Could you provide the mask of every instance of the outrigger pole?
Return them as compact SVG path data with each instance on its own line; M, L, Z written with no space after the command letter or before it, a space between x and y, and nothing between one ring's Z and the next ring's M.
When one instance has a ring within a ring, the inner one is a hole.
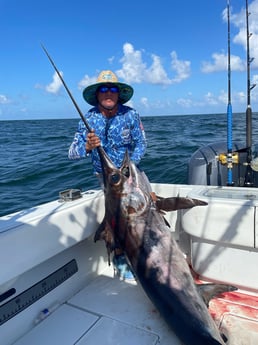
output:
M251 187L254 185L253 176L253 172L251 167L252 155L252 114L250 91L257 85L255 84L251 85L250 82L250 65L254 58L250 58L249 51L249 39L253 35L249 33L249 16L250 14L248 10L248 0L246 0L246 25L247 45L247 98L246 121L246 142L247 154L246 165L247 165L246 169L245 180L244 185L247 186Z
M232 178L233 159L232 158L232 115L231 94L231 62L230 41L230 2L231 1L227 0L227 6L228 28L228 95L227 116L227 170L227 185L229 186L233 186L234 184Z

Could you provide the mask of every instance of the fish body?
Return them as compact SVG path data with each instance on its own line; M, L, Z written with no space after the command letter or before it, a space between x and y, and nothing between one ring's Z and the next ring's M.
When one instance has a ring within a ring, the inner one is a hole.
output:
M168 206L166 206L166 199L153 197L150 184L145 174L137 169L126 155L123 165L120 169L116 168L105 154L102 158L105 187L105 217L95 235L95 241L104 238L109 255L116 246L123 249L138 280L148 296L163 317L184 345L206 345L225 344L214 321L209 313L207 306L197 288L186 260L164 219L162 210L166 209L166 211L181 208L187 208L199 205L203 205L207 203L198 200L186 198L168 198Z

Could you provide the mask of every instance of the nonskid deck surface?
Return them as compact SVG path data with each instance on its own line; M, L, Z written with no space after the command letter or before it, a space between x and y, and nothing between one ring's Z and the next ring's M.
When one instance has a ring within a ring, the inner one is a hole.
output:
M58 308L31 331L13 345L26 345L30 344L39 345L51 344L73 345L71 344L86 345L129 345L133 344L146 345L180 345L180 342L161 317L140 286L135 281L131 282L122 281L114 275L112 267L108 267L104 274L100 275L64 304ZM229 338L228 345L251 345L258 344L258 297L239 292L225 293L221 298L212 299L210 303L210 311L218 326Z
M79 345L115 345L129 345L133 344L146 345L181 345L177 338L160 316L158 312L146 296L142 288L134 281L132 282L122 281L114 275L112 267L108 267L104 274L100 275L83 289L64 304L59 307L45 319L38 324L35 328L15 343L15 345L26 345L30 344L39 345L44 344L55 345L59 344L66 345L78 344Z

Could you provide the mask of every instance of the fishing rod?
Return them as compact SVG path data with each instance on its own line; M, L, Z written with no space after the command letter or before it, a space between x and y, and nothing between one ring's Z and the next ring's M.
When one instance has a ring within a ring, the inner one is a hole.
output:
M250 65L254 58L250 58L249 43L250 37L253 35L249 33L249 16L250 14L248 10L248 0L246 0L246 27L247 55L247 98L246 121L246 149L247 147L246 172L245 177L244 186L248 186L251 187L254 185L253 176L253 171L251 167L252 157L252 118L251 97L251 90L257 85L255 84L251 85L250 80Z
M48 52L45 47L41 44L42 48L46 54L50 62L54 68L60 79L68 94L72 101L88 131L91 132L93 131L86 120L82 112L79 107L70 91L65 82L61 74L57 68L54 62L50 56ZM103 161L104 149L100 146L95 148L98 150L96 151L98 151L101 163L102 170L103 174L103 181L105 187L106 185L106 183L104 171L104 165Z
M80 109L71 93L66 84L61 74L57 68L54 62L47 51L45 47L41 44L42 48L46 54L49 60L54 68L60 79L67 92L71 99L80 116L86 127L89 132L92 132L92 130L89 125Z
M231 39L230 38L230 2L231 1L227 0L227 5L228 37L228 95L227 116L227 170L227 184L228 186L232 186L234 185L232 175L233 164L232 151L232 114L231 93L231 60L230 43Z

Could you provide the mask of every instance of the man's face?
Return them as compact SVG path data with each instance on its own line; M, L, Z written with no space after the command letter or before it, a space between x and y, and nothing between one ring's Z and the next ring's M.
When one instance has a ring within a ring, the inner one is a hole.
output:
M119 90L117 86L111 84L107 84L102 86L97 90L97 98L100 105L107 109L113 109L118 102L119 94Z

